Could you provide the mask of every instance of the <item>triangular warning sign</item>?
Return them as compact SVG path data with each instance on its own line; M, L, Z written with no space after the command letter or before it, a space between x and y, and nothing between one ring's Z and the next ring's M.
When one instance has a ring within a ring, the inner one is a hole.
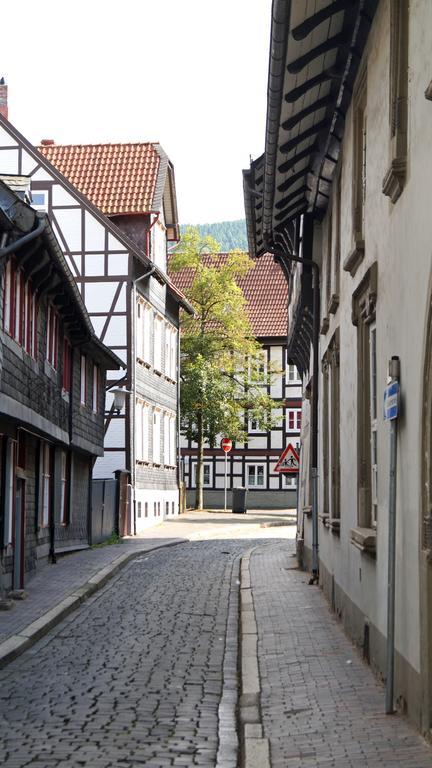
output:
M294 448L290 442L284 450L280 457L274 470L275 472L292 473L299 473L299 456Z

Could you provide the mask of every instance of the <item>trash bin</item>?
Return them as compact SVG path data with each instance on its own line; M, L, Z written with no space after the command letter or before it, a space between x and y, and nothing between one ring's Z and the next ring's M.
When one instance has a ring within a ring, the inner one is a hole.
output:
M247 489L244 487L238 487L233 489L232 506L232 513L247 513Z

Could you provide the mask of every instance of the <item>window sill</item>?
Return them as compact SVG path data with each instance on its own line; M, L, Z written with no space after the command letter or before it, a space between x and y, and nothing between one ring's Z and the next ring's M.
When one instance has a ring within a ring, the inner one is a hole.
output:
M362 552L371 556L376 557L376 530L372 528L359 527L350 530L350 540L352 544Z
M384 195L388 196L393 204L398 200L403 190L406 177L407 161L406 157L395 157L391 162L390 167L384 177L382 184L382 191Z
M62 390L62 398L65 402L69 403L70 401L70 397L69 392L63 389Z
M356 237L354 244L354 248L344 261L343 266L344 271L350 272L351 276L354 277L357 270L364 257L365 251L365 245L364 240Z
M326 513L319 515L319 518L324 527L328 528L329 526L329 515Z
M142 367L150 369L151 368L151 364L142 359L138 357L137 356L136 361L136 362Z
M312 517L312 506L304 506L302 509L303 514L307 517Z
M329 523L329 527L332 533L333 534L339 537L340 535L340 519L330 519Z

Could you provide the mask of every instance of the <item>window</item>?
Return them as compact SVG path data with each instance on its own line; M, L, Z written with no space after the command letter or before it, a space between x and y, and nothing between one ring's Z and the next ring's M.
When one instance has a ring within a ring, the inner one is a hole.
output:
M154 320L154 334L153 357L153 365L156 371L161 372L162 368L162 334L163 322L161 316L156 316Z
M288 384L297 383L301 381L296 367L294 364L288 363L286 369L286 379Z
M176 466L177 463L176 454L177 441L176 436L176 418L174 414L170 418L170 451L169 464L172 466Z
M58 365L58 337L59 331L57 314L51 305L48 305L47 314L46 348L46 358L49 364L56 370Z
M149 305L141 299L138 299L137 304L136 337L136 357L146 363L150 364L150 345L151 331L152 311Z
M175 504L176 503L172 502L172 515L176 514L175 513Z
M267 350L259 350L254 358L250 361L249 368L249 379L259 383L265 383L267 372Z
M80 370L80 402L82 405L86 405L87 396L87 363L85 355L81 355Z
M203 487L210 487L212 484L212 465L209 463L203 463ZM193 465L193 486L196 487L197 471L197 466L196 461Z
M61 452L61 486L60 509L60 525L67 525L69 521L69 474L70 476L69 467L69 455L65 452Z
M283 473L283 483L284 487L291 489L296 489L297 487L297 477L295 474Z
M155 410L153 414L153 464L161 464L161 413L159 410Z
M12 542L13 534L13 512L14 496L15 474L15 444L9 437L3 437L3 446L5 459L4 490L2 493L3 499L0 500L3 506L4 518L3 545L6 546Z
M146 519L148 516L148 502L145 502L144 511L145 509L144 515Z
M140 518L142 517L142 503L143 502L139 501L137 503L137 517Z
M364 528L372 528L376 526L377 516L378 469L377 462L377 379L376 328L375 324L377 289L377 262L375 262L366 273L363 279L353 295L353 304L352 319L357 328L357 428L358 482L358 526Z
M177 342L178 334L177 330L173 328L171 331L170 340L170 378L175 381L177 378Z
M68 340L64 337L63 346L63 364L62 383L62 387L65 392L70 392L71 385L72 355L72 351L71 346Z
M247 467L247 483L248 487L253 488L263 488L265 484L265 464L248 464Z
M378 469L377 446L377 366L376 343L376 327L374 323L369 329L370 361L370 414L371 436L371 483L372 523L376 524L377 518L378 496Z
M389 119L390 125L390 166L383 180L382 189L384 194L390 197L392 204L396 202L402 192L406 179L407 157L408 92L408 80L409 8L410 4L405 0L393 0L390 4L390 71L389 75L390 87Z
M163 445L164 455L164 465L170 465L170 417L168 413L164 413L164 441Z
M135 426L136 430L135 434L136 446L136 460L141 461L148 462L149 458L149 439L148 435L149 431L149 405L141 400L137 399L136 403Z
M298 409L289 409L287 412L287 432L300 432L301 429L302 415L301 409L297 408Z
M258 420L253 418L252 418L248 420L248 432L250 433L257 432L261 431L259 427Z
M169 514L169 502L165 502L165 511L167 517Z
M344 269L354 276L364 256L365 246L365 210L367 175L367 74L365 69L359 78L353 101L353 203L352 213L353 217L353 249L344 262Z
M34 358L36 357L37 341L36 327L37 323L36 303L31 281L25 279L22 271L16 270L14 260L10 259L5 267L4 282L3 311L3 329Z
M47 211L48 206L47 199L48 193L45 191L41 191L32 191L31 196L31 200L32 200L31 204L33 208L43 211Z
M52 470L51 455L51 448L49 444L44 443L42 449L42 516L41 525L46 528L49 524L51 501L51 474Z
M97 365L93 365L93 376L92 399L92 410L94 413L98 413L99 395L99 369Z

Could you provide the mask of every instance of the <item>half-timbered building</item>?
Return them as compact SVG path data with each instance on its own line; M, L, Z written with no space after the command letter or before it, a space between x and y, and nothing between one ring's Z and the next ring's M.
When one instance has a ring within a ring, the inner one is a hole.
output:
M54 562L58 553L88 546L91 539L91 482L94 462L103 452L106 369L120 369L122 361L101 343L95 334L76 284L46 215L39 213L24 201L30 199L30 185L27 177L13 176L0 181L0 569L0 589L22 589L28 579L47 558Z
M280 267L271 256L264 254L246 275L238 281L247 301L247 311L255 337L262 346L263 362L263 376L267 393L279 406L274 412L275 426L270 430L262 431L254 420L245 415L244 429L248 436L244 443L235 443L228 455L227 480L227 502L231 504L232 490L237 487L245 487L248 491L247 503L250 508L283 508L296 507L297 476L275 471L280 456L289 443L299 446L301 423L301 384L296 367L286 358L286 337L287 283ZM225 471L225 455L218 442L216 448L205 448L204 473L204 505L208 507L224 507ZM193 507L195 500L196 476L196 445L182 437L182 454L188 505ZM182 291L186 291L191 279L190 269L173 273L173 280ZM227 258L228 254L217 254L221 264ZM212 264L216 260L212 254ZM275 372L267 377L269 371Z
M168 514L177 514L179 497L177 465L178 317L180 304L189 312L190 307L166 275L166 243L179 237L173 167L158 144L57 145L47 140L37 150L5 118L0 112L0 172L29 178L33 205L46 212L80 292L97 335L126 365L122 386L127 394L125 412L114 414L111 397L108 392L107 407L111 412L107 424L103 456L95 463L95 478L111 478L114 471L125 468L130 473L132 500L128 530L133 533ZM116 374L108 373L108 384L116 381Z

